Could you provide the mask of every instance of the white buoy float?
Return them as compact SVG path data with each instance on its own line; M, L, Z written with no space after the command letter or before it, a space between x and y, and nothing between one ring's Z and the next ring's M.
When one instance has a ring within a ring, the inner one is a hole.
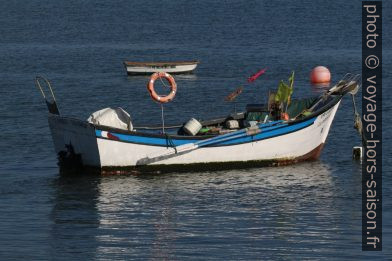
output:
M362 160L363 154L363 150L362 146L354 146L352 151L353 155L353 159L356 160Z

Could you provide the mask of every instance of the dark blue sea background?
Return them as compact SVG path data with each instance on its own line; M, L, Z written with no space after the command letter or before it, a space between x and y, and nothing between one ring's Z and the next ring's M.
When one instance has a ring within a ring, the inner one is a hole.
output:
M277 88L279 80L287 80L292 70L296 72L294 97L312 96L321 91L309 84L309 73L314 66L323 65L331 69L333 83L349 72L361 74L361 1L330 1L314 0L292 1L238 0L214 1L156 0L134 1L98 1L14 0L1 2L0 16L0 260L131 260L135 259L200 260L392 260L391 161L391 93L388 89L392 81L391 36L391 2L384 1L383 120L384 137L383 168L383 253L361 252L361 164L352 160L352 147L360 144L360 139L353 127L353 111L350 97L345 97L334 120L325 148L319 160L290 166L240 170L131 176L60 175L47 121L47 109L34 81L36 74L50 78L62 114L85 119L94 111L111 106L121 106L131 114L134 124L160 124L160 107L151 100L146 89L147 76L128 77L122 64L124 60L145 61L199 59L200 63L194 75L175 76L179 89L175 100L164 107L166 123L182 123L193 117L205 119L225 115L234 110L234 105L224 101L224 97L240 85L244 85L244 91L238 99L236 108L242 111L247 103L265 103L268 91ZM266 66L268 71L252 84L246 84L246 78Z

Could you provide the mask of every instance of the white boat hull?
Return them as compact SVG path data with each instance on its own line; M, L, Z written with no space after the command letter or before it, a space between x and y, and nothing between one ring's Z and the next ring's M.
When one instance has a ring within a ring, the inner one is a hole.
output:
M157 72L165 72L174 74L179 73L186 73L191 72L195 70L197 66L197 64L192 64L176 65L166 64L168 65L163 65L155 66L157 65L145 66L125 65L127 72L129 75L138 74L151 74Z
M241 144L204 147L150 164L163 166L216 163L218 164L248 162L266 162L274 164L281 164L292 163L304 160L317 159L325 142L334 117L341 100L313 119L311 123L298 129L271 137L252 142L246 142ZM50 114L49 123L55 145L56 153L62 153L72 147L73 153L80 155L83 165L101 168L101 169L110 168L136 167L140 160L148 156L166 152L174 149L170 147L150 145L111 139L112 134L105 131L97 131L94 125L85 122Z

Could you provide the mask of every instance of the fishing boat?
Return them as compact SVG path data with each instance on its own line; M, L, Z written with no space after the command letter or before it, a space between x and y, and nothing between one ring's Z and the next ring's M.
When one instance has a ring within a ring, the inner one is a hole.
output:
M243 112L231 114L224 117L208 120L200 120L192 119L185 124L180 124L173 126L132 126L129 115L120 108L102 110L92 114L88 120L82 120L64 116L60 114L49 82L45 79L53 98L47 99L40 83L41 77L37 78L36 82L44 97L49 111L48 119L49 125L60 166L66 166L76 162L79 166L98 170L102 173L126 173L130 171L167 170L206 170L267 166L276 166L296 163L301 161L318 159L326 141L333 120L344 94L355 92L359 85L358 76L347 75L331 88L318 96L304 99L293 99L287 109L288 119L277 118L269 106L249 104ZM110 117L108 122L96 120L101 116L108 112L116 117ZM150 79L148 88L154 83ZM168 73L162 73L169 77Z
M151 74L155 72L166 72L172 74L189 73L193 72L196 68L199 62L197 61L189 61L167 62L141 62L125 61L124 64L128 75L142 75Z

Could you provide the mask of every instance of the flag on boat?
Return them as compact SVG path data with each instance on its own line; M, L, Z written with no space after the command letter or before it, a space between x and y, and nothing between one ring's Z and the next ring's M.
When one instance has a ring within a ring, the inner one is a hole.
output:
M250 83L254 81L260 76L265 73L265 72L267 68L265 68L259 71L255 74L248 78L248 83Z

